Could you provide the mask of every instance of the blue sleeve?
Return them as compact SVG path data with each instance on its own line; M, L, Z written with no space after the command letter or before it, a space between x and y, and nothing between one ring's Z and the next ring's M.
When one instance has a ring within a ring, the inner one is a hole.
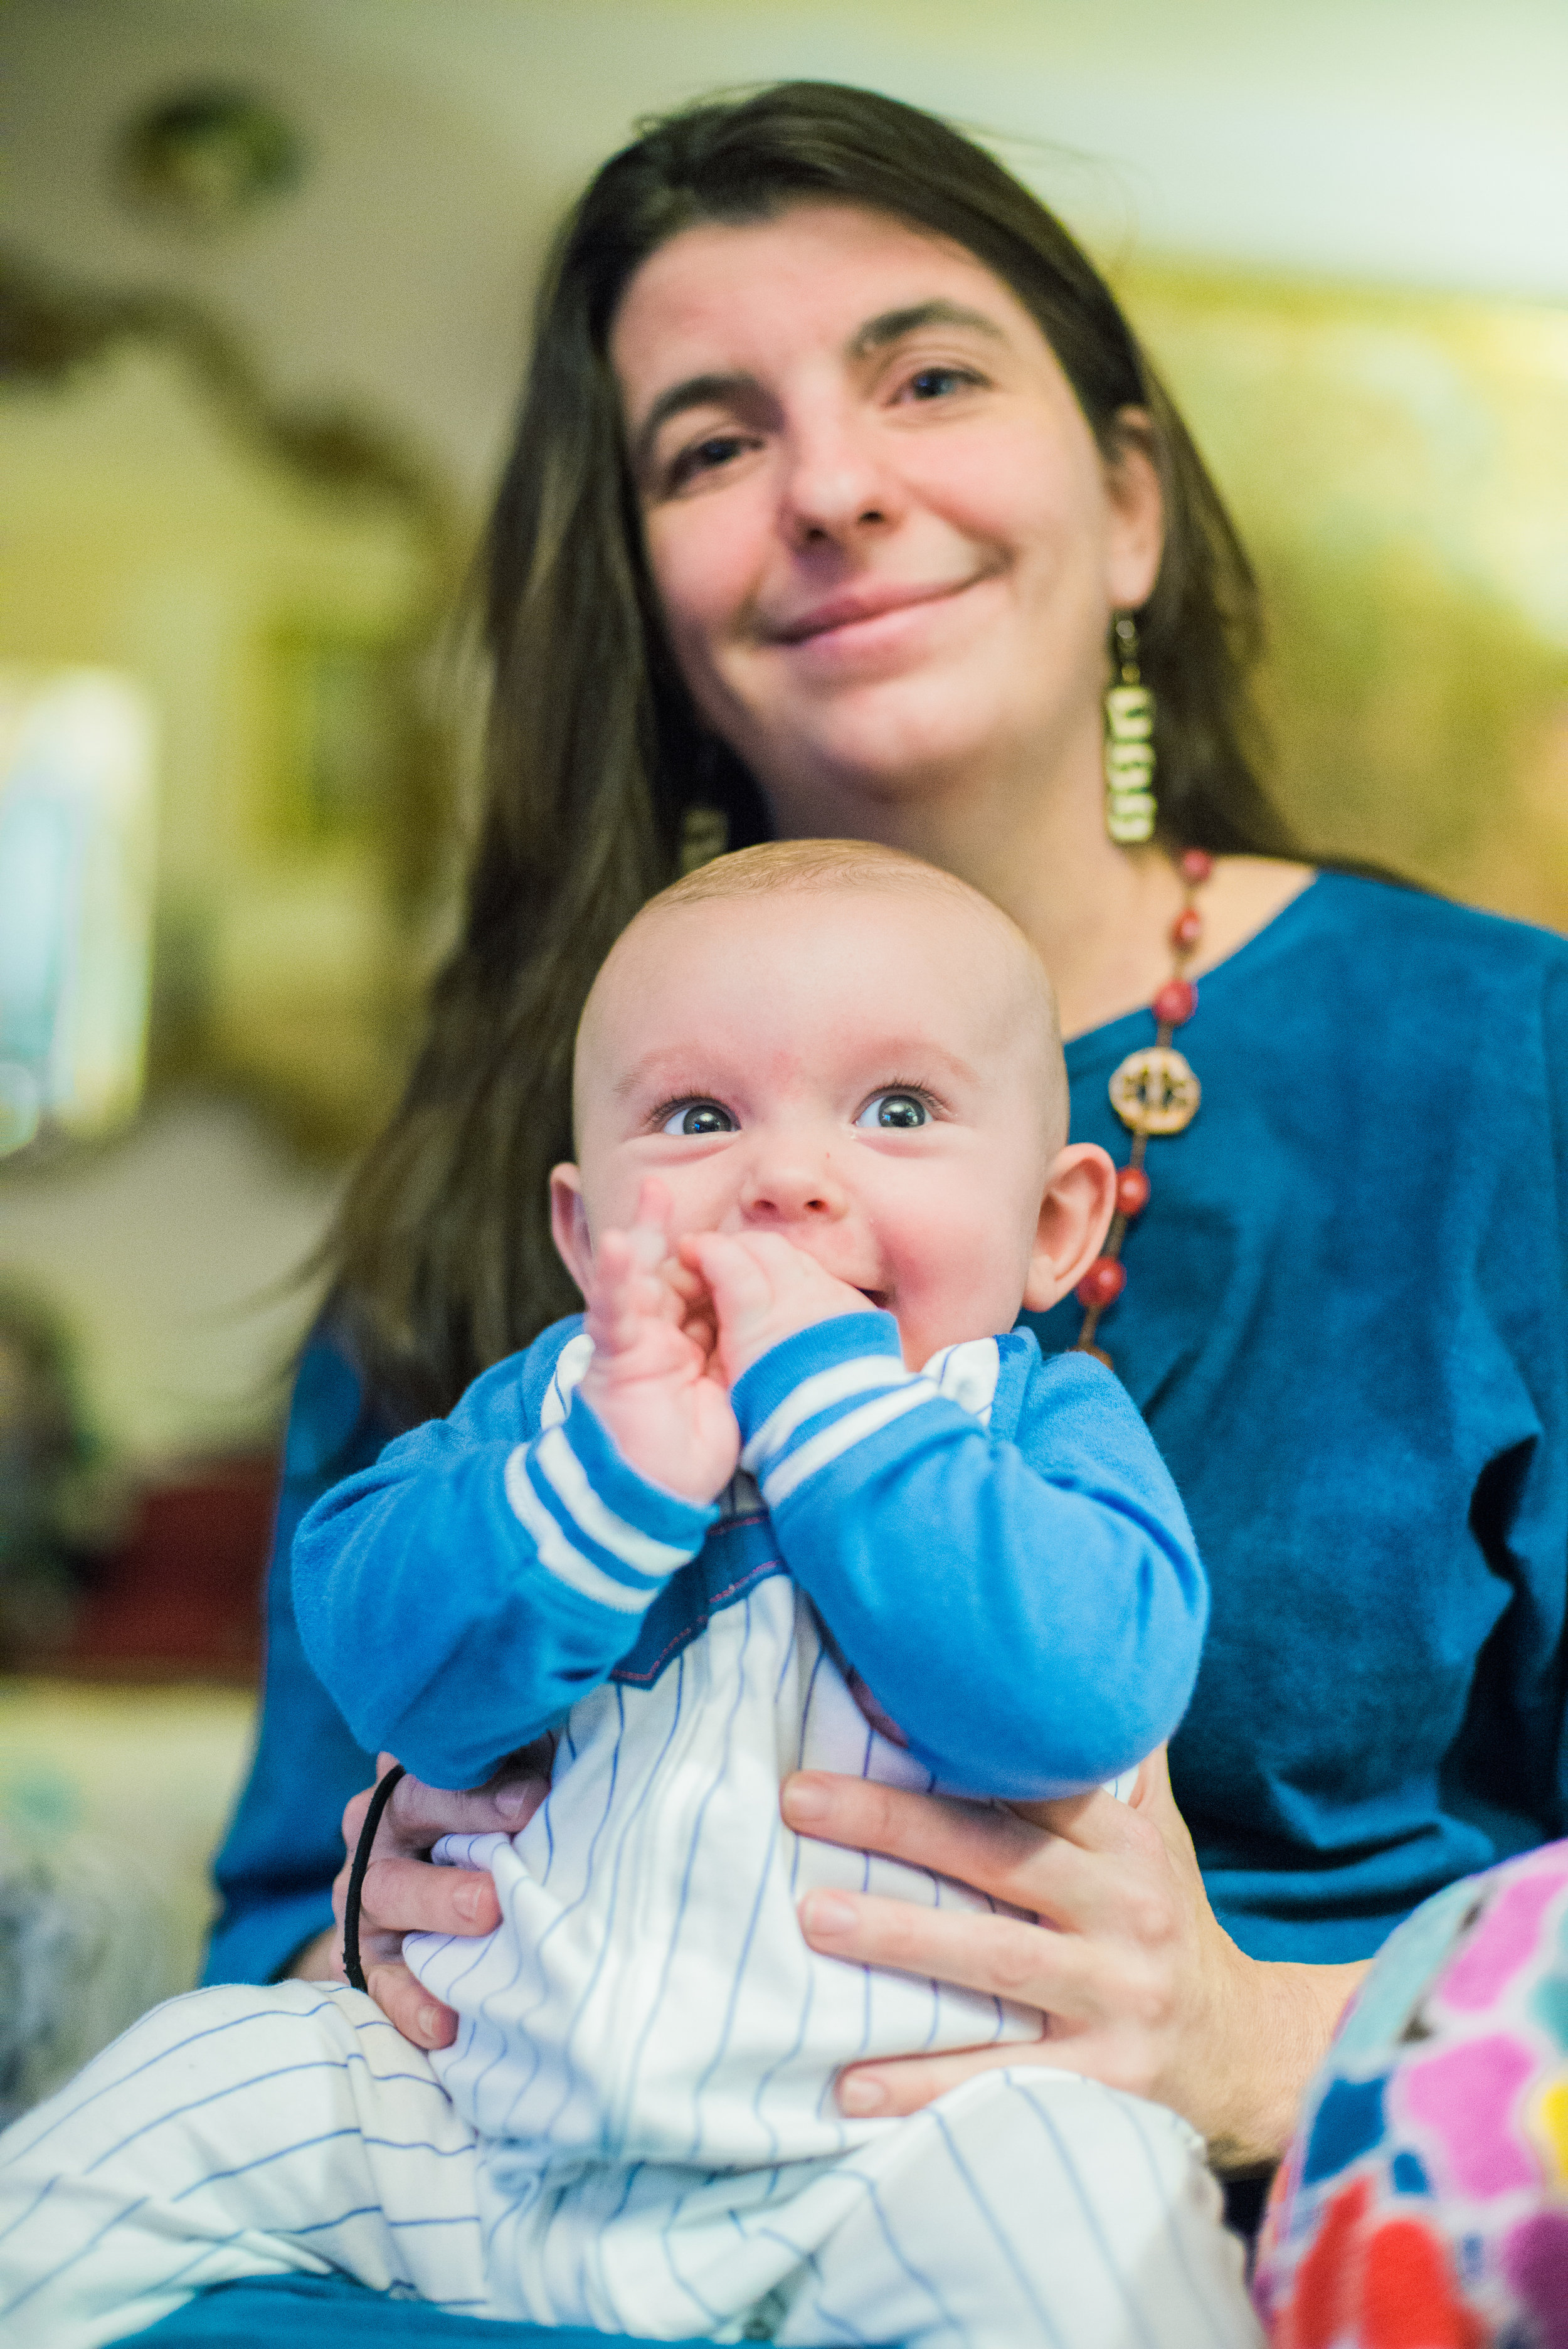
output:
M303 1520L294 1548L294 1599L306 1654L362 1744L389 1750L427 1784L455 1788L480 1785L506 1754L559 1721L571 1705L602 1683L634 1643L645 1609L671 1575L697 1553L716 1516L645 1481L622 1460L589 1406L574 1396L563 1423L542 1430L527 1399L538 1387L542 1349L559 1351L559 1329L478 1379L449 1419L431 1422L392 1443L375 1465L335 1488Z
M1016 1799L1042 1798L1100 1783L1130 1767L1174 1730L1192 1692L1207 1613L1207 1588L1180 1498L1132 1404L1109 1372L1081 1355L1033 1365L1013 1441L1003 1440L903 1364L891 1316L858 1313L830 1320L782 1342L743 1375L734 1392L748 1465L757 1476L787 1564L921 1761L954 1791Z
M300 1516L339 1478L364 1467L379 1454L390 1430L367 1405L353 1366L329 1337L318 1331L304 1350L291 1402L280 1495L265 1592L266 1641L259 1719L252 1767L213 1868L220 1905L203 1970L204 1982L265 1982L281 1976L302 1946L332 1923L331 1887L344 1855L339 1824L345 1804L374 1777L374 1756L360 1745L305 1660L294 1618L289 1572L290 1545Z

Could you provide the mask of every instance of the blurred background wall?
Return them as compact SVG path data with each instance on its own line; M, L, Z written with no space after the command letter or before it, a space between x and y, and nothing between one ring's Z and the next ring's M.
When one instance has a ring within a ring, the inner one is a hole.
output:
M195 1963L206 1901L201 1868L242 1761L257 1652L254 1604L288 1359L311 1304L305 1265L346 1163L396 1091L420 987L449 919L473 690L449 624L510 422L534 269L559 208L640 116L712 88L797 75L872 83L975 128L1059 209L1117 282L1254 546L1275 616L1265 689L1283 799L1308 838L1526 917L1568 926L1568 15L1545 0L11 0L0 16L0 140L7 158L0 306L0 1883L21 1884L70 1837L83 1915L58 1909L60 1946L94 1947L92 1839L105 1854L103 1912L144 1919L137 1967L95 2006L57 1965L65 2020L0 2030L0 2104L24 2098ZM15 1937L0 1901L0 2010Z

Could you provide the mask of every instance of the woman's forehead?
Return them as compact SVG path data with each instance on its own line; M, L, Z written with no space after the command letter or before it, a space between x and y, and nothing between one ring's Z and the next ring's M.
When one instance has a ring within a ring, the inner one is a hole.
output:
M694 223L657 249L633 275L617 311L611 336L612 356L631 399L657 388L645 379L662 367L682 365L688 353L736 347L760 337L776 349L793 341L827 341L851 358L858 347L881 338L899 315L935 307L944 297L982 333L1038 336L1039 328L1011 289L964 245L899 217L855 206L810 201L759 222Z

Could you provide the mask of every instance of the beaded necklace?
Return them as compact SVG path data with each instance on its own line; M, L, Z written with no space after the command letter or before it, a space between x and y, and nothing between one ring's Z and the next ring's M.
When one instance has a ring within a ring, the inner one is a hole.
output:
M1102 1250L1078 1285L1076 1294L1086 1313L1074 1350L1088 1351L1110 1369L1112 1357L1094 1341L1100 1317L1121 1294L1128 1277L1120 1252L1129 1224L1141 1213L1151 1194L1144 1162L1150 1136L1177 1134L1189 1124L1200 1106L1202 1086L1188 1062L1171 1044L1175 1030L1190 1019L1197 1005L1197 988L1183 973L1202 937L1203 921L1195 898L1212 871L1212 859L1204 850L1188 849L1180 857L1177 867L1183 885L1183 904L1169 932L1175 962L1171 976L1154 995L1150 1008L1157 1024L1156 1043L1129 1054L1111 1075L1109 1091L1113 1109L1133 1137L1129 1164L1118 1173L1114 1214Z

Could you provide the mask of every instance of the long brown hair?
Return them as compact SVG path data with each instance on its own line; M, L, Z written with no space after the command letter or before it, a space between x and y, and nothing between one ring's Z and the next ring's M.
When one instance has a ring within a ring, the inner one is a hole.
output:
M1191 439L1104 282L1059 222L986 152L934 118L882 95L831 84L789 82L739 99L700 102L654 124L602 168L562 225L540 288L522 409L485 543L485 635L492 677L483 814L470 867L460 940L431 988L428 1030L399 1109L356 1171L327 1247L333 1317L387 1415L406 1420L448 1409L469 1380L577 1301L548 1234L546 1170L570 1153L570 1068L575 1023L594 971L626 921L677 870L684 822L694 806L717 809L735 848L768 834L762 796L738 759L704 732L666 648L646 573L607 338L627 283L652 252L694 222L766 220L798 200L836 201L892 214L965 246L1016 292L1046 334L1106 457L1117 454L1125 408L1144 409L1165 501L1165 549L1157 583L1139 619L1142 673L1155 691L1161 830L1171 844L1288 855L1295 845L1255 773L1246 679L1260 638L1256 588L1249 562Z

